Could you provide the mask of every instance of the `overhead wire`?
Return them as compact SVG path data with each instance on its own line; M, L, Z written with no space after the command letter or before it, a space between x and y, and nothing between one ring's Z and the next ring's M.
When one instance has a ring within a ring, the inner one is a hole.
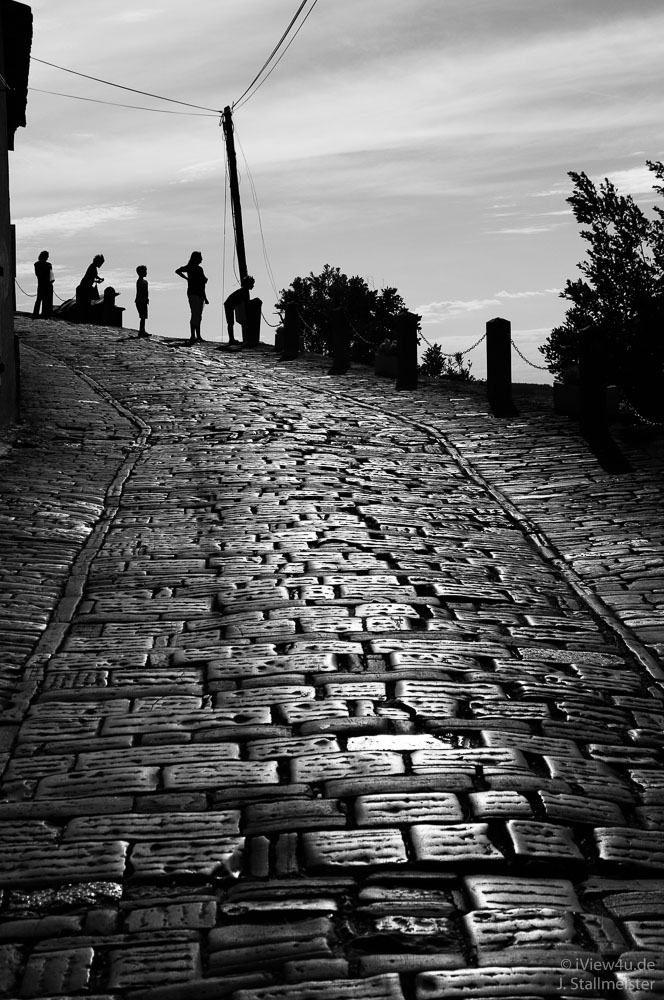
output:
M218 116L222 113L219 109L215 109L148 92L124 85L116 83L71 69L33 56L30 56L31 61L35 62L87 79L113 87L142 95L196 109L200 111L204 111L211 112Z
M269 280L275 295L278 297L278 291L267 252L260 209L256 190L252 175L236 128L235 129L235 135L242 155L250 186L254 203L257 213L261 238L263 255Z
M288 44L270 70L258 84L252 93L238 106L244 106L259 90L271 75L287 52L312 12L318 0L313 0L312 6L307 13Z
M249 93L252 89L274 57L285 40L308 0L303 0L289 24L276 45L259 71L246 89L233 104L234 109L238 108L246 103L258 90L271 74L281 60L308 18L317 2L317 0L313 0L313 4L298 27L293 37L284 50L284 51L271 69L256 87L253 93Z
M176 110L151 108L90 98L77 95L61 93L34 87L29 87L28 91L75 99L95 103L124 108L129 108L157 113L186 116L209 117L218 118L218 113L177 111Z

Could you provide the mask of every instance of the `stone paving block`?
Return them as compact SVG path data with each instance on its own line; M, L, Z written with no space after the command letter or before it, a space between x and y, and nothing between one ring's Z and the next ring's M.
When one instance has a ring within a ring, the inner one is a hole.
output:
M291 983L287 985L237 991L232 1000L405 1000L398 975L389 973L362 979L312 981L301 983Z
M414 773L425 773L439 768L452 766L461 767L465 765L476 766L498 766L502 768L521 767L527 766L525 759L520 751L508 748L504 749L465 748L461 749L443 749L414 751L411 756Z
M175 737L183 737L185 741L205 733L210 733L233 726L270 724L271 720L269 706L262 706L234 711L205 709L179 714L168 713L130 714L116 718L107 718L103 723L101 732L103 736L121 736L140 737L144 744L149 736L167 735Z
M198 840L194 841L169 839L164 841L152 841L138 842L130 850L129 861L134 875L141 878L170 876L205 875L224 877L238 874L242 867L242 853L244 837L220 837L209 841Z
M382 973L402 973L409 974L432 970L437 971L464 967L465 963L462 954L453 952L440 952L432 954L402 953L362 955L359 958L359 970L361 975L370 976Z
M602 902L607 911L618 919L637 918L657 918L664 910L664 882L652 882L652 888L633 892L633 884L631 880L624 883L624 890L613 894L605 895Z
M658 919L625 921L625 927L635 948L657 952L661 955L664 951L664 919Z
M658 870L664 869L664 834L658 831L641 831L626 827L597 827L593 833L601 861L618 865Z
M69 844L54 845L46 843L36 847L30 844L6 845L0 849L0 885L18 886L45 885L73 882L121 878L124 872L127 847L126 842L117 841L113 842L97 842L91 845Z
M284 972L287 982L301 982L319 978L328 981L337 979L341 980L348 979L349 968L347 960L342 958L331 958L329 959L309 959L286 962L284 966Z
M295 701L281 704L276 707L276 713L279 718L289 725L307 722L311 720L338 717L348 717L350 713L348 704L343 701L329 699L325 701L305 701L299 702Z
M227 759L239 759L239 746L235 743L230 742L204 746L189 744L166 745L155 747L142 746L118 750L110 749L106 752L86 752L79 754L76 769L81 770L93 769L105 766L111 768L126 766L154 766L159 767L179 763L191 763L200 762L210 764L219 762L221 767Z
M118 839L127 841L184 839L197 840L239 834L240 811L225 811L193 812L158 812L145 815L135 814L118 814L99 817L77 817L67 824L63 837L64 841L82 840L89 841Z
M167 949L157 944L137 944L121 949L112 949L109 956L110 968L108 982L111 989L173 983L185 983L201 974L200 946L192 942L169 941Z
M499 910L517 908L555 908L578 912L581 907L572 882L564 879L549 879L500 876L468 875L463 880L473 908Z
M429 734L384 734L361 736L350 736L347 741L347 748L348 752L391 750L400 752L423 749L444 749L445 745L442 742Z
M324 781L324 794L326 798L341 798L369 794L408 794L433 791L439 792L456 791L472 788L473 782L474 768L464 768L461 772L456 768L449 767L436 772L423 774L362 777Z
M548 948L571 943L575 936L574 915L568 911L554 908L539 907L531 909L525 907L513 909L496 909L478 910L464 916L462 920L466 932L474 948L480 951L496 952L509 948L521 948L525 946Z
M372 867L386 865L405 864L407 860L405 846L400 832L394 829L376 831L333 831L302 833L302 839L306 867L310 870L352 870L359 867Z
M283 703L294 702L315 698L315 690L313 686L303 685L286 685L270 687L248 688L237 691L224 692L216 696L215 707L219 709L238 709L248 707L270 706Z
M519 996L532 1000L536 997L573 995L578 989L583 989L583 995L593 997L603 996L601 992L593 988L593 975L576 969L572 971L560 970L552 957L552 965L538 968L522 966L509 969L500 967L420 973L416 980L416 1000L441 1000L449 998L481 998L498 997L511 998Z
M39 918L11 920L6 918L0 928L0 939L14 941L18 940L51 939L61 936L73 936L82 930L83 922L83 916L57 915Z
M473 792L468 797L473 817L479 820L486 820L494 818L505 818L517 816L531 817L533 813L532 807L525 796L515 791L507 790L499 790L497 791Z
M521 820L508 820L506 825L517 858L546 863L554 862L564 859L568 861L583 860L583 854L575 842L573 832L567 828L552 824Z
M72 771L48 776L39 781L36 792L36 798L86 797L106 794L119 794L123 792L143 792L154 791L157 787L159 779L159 769L155 767L127 766L105 771L101 769L86 771Z
M347 822L347 816L340 803L329 799L292 799L282 802L254 803L246 806L244 817L244 832L248 835L301 829L345 827Z
M275 759L281 757L293 757L305 754L341 753L341 748L334 736L326 736L322 735L312 737L269 739L254 740L247 743L247 751L249 760L262 760Z
M305 754L292 759L290 767L291 781L298 782L332 781L339 778L366 777L375 775L402 774L405 769L403 759L399 754L386 751L359 751L352 753L341 753Z
M381 795L360 795L355 802L355 818L359 827L376 826L392 826L395 822L406 824L430 822L435 823L458 823L464 818L464 812L456 795L435 792L427 793L415 793L409 794L390 793Z
M556 740L530 735L524 737L512 733L493 731L489 730L482 733L482 742L485 746L494 748L501 747L508 747L520 750L525 753L567 758L582 759L581 751L574 741L561 739Z
M28 998L42 996L46 994L61 994L85 990L89 983L94 952L90 947L57 950L44 954L34 954L29 957L21 984L20 996Z
M617 804L587 797L560 793L555 793L545 790L539 790L538 794L548 819L575 824L586 824L590 825L607 824L618 826L624 825L625 821L623 812Z
M216 922L216 900L200 899L175 903L167 903L157 906L147 906L134 909L126 914L124 922L124 930L128 933L146 934L164 930L194 929L213 928Z
M415 825L410 828L410 837L416 859L420 862L433 862L450 865L465 864L473 861L488 862L500 862L505 860L503 854L490 840L487 823L468 823L447 826L429 825Z
M172 765L163 769L164 787L168 789L187 788L210 790L216 787L227 787L233 785L253 785L278 783L277 763L273 761L244 761L228 760L216 765L192 764Z

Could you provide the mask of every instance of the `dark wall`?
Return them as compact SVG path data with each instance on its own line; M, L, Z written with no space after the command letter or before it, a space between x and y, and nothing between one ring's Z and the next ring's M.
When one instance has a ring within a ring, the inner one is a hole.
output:
M17 364L14 340L14 293L15 263L12 249L9 186L8 150L13 149L16 129L26 123L26 106L30 51L32 38L32 13L29 6L11 0L0 0L0 118L0 427L8 425L16 418L18 405L17 390Z

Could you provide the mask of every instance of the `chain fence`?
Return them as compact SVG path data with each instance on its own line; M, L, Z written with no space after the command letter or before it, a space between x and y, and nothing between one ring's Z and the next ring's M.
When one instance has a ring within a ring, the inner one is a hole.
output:
M640 422L647 426L654 428L660 428L664 427L664 421L653 421L643 415L636 409L622 392L620 394L620 404L634 417Z
M23 294L27 297L32 298L36 298L36 293L29 293L23 288L15 277L15 284ZM57 292L53 288L53 295L57 298L62 302L68 301L59 296Z

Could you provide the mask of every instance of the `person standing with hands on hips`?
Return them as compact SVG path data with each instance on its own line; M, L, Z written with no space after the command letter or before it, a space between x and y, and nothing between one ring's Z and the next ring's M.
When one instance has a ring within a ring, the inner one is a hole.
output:
M37 280L37 292L35 304L33 312L33 317L39 317L40 307L42 318L50 318L52 313L53 301L53 283L54 279L52 266L48 259L49 257L49 252L45 250L39 253L38 259L34 265L34 269Z
M208 280L204 273L201 265L202 261L202 255L198 250L191 253L188 263L174 271L177 275L187 280L187 294L189 302L191 315L190 322L190 338L189 343L193 344L198 341L202 341L200 330L204 305L209 304L205 291L205 287Z

